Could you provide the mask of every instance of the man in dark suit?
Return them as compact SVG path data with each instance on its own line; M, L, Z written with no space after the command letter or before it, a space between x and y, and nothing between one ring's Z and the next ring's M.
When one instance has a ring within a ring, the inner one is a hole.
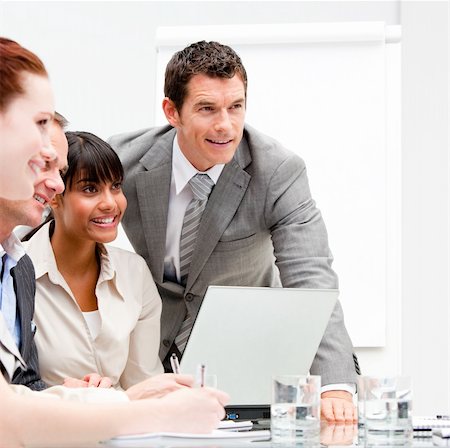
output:
M34 340L35 327L33 322L35 289L35 273L31 260L25 253L18 239L12 231L17 225L24 225L34 227L41 223L43 213L49 202L65 189L60 174L67 168L67 155L68 145L63 129L66 121L57 113L51 131L51 140L58 156L54 161L48 162L46 166L41 172L35 186L35 194L30 200L18 201L11 201L0 198L0 219L2 223L0 231L0 258L1 268L0 287L3 291L0 312L5 322L11 321L10 332L23 360L26 365L25 369L17 368L11 380L12 384L24 385L34 390L42 390L48 386L40 378L38 356ZM6 308L6 299L7 295L16 306Z
M123 222L126 233L136 251L145 258L157 284L163 301L160 356L166 368L170 368L167 360L172 352L181 355L208 285L226 285L319 288L338 288L337 277L331 267L332 261L324 222L311 196L304 162L273 139L244 124L247 92L247 75L239 56L230 48L215 42L202 41L191 45L175 54L166 67L163 109L170 126L142 130L112 137L110 143L117 151L125 167L124 191L129 203ZM310 371L322 376L322 414L327 420L354 421L356 416L351 396L356 384L357 362L352 353L352 345L344 325L342 308L337 303Z

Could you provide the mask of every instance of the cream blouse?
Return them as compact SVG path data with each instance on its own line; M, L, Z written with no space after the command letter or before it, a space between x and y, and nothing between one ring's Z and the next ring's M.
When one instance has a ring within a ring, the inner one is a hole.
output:
M112 379L114 387L125 389L149 377L163 372L163 368L158 356L160 337L161 300L155 284L145 261L137 254L114 247L101 245L101 267L95 293L97 297L100 320L100 328L97 337L93 337L86 321L68 285L58 270L49 237L49 224L45 224L24 246L33 262L36 274L36 303L34 320L37 327L35 338L39 356L39 362L42 379L50 385L60 385L66 377L82 378L85 374L95 372Z

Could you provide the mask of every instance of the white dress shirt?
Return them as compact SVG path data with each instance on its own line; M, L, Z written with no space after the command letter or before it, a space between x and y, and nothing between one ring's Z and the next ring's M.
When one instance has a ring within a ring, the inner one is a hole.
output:
M83 402L103 403L108 402L124 402L128 401L127 395L120 391L114 389L94 388L69 388L61 386L51 387L42 391L34 391L27 387L22 385L10 385L14 392L21 395L33 395L40 398L52 397L67 400ZM25 369L26 365L12 336L6 327L3 316L0 312L0 361L10 381L18 367ZM12 234L0 244L0 258L6 253L18 262L25 254L25 250L16 235Z
M137 254L114 247L100 245L100 272L95 291L97 297L100 327L96 336L95 326L90 328L70 288L58 269L49 236L49 224L45 224L29 241L24 244L35 267L36 275L36 295L35 320L37 327L35 339L39 355L39 362L42 379L50 385L60 385L66 377L80 378L89 373L97 372L102 376L110 376L114 387L125 389L149 377L164 372L159 358L161 299L145 260Z
M101 329L101 318L100 314L98 310L94 310L96 311L83 312L83 315L87 325L89 329L89 331L93 339L96 339Z
M173 146L172 167L172 173L170 189L167 226L166 245L166 252L164 262L166 274L169 274L169 278L175 277L177 282L180 283L180 259L179 261L181 231L185 212L190 202L193 198L192 190L188 184L189 180L199 172L185 157L178 144L177 138L174 138ZM204 172L200 172L208 175L215 185L224 167L224 164L219 164Z
M0 259L6 253L17 262L25 255L25 251L20 241L14 233L11 233L4 241L0 242Z

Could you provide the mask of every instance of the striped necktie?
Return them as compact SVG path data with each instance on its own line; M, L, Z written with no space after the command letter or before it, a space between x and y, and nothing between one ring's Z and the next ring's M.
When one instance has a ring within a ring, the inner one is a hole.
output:
M208 198L214 185L214 183L208 175L198 173L190 179L189 184L192 190L194 196L187 208L184 217L180 240L180 269L181 285L186 285L193 253L195 248L196 241L202 215L207 203ZM181 354L184 351L193 323L191 316L186 314L178 335L175 339L175 343Z
M198 231L202 215L207 203L208 198L214 185L213 182L207 174L202 174L198 173L190 179L189 184L192 190L194 196L187 208L184 216L180 240L180 275L182 284L186 286L190 265L195 247Z

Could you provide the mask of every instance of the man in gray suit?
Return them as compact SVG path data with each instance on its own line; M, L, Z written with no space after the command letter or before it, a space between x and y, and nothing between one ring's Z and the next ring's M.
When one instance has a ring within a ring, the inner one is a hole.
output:
M18 225L25 225L33 227L40 225L45 208L55 195L61 193L64 189L60 172L66 169L68 144L63 131L64 121L62 116L57 113L50 132L53 147L56 149L57 158L45 166L35 187L35 193L32 199L20 201L11 201L0 198L0 217L2 224L0 231L0 248L2 275L0 279L0 287L4 287L5 269L13 259L16 264L10 271L13 289L10 294L16 303L16 316L12 318L15 323L15 343L26 366L25 370L18 368L14 373L10 383L24 385L33 390L44 390L47 386L40 378L37 349L34 340L35 327L33 322L35 291L35 272L30 258L25 253L13 230ZM9 316L4 313L11 313L11 308L7 311L1 306L2 317L7 321ZM6 261L10 256L10 262Z
M229 47L213 42L202 41L191 45L173 56L166 69L163 109L170 126L137 131L112 137L110 143L117 150L126 170L124 190L128 200L128 207L123 223L126 233L136 251L145 258L157 284L163 301L160 356L167 368L169 355L174 352L180 356L208 285L276 286L310 288L338 288L337 277L331 267L332 257L328 246L327 233L320 213L311 197L304 162L271 138L244 124L246 103L247 81L246 71L238 55ZM334 311L311 368L311 373L322 375L322 416L330 421L356 421L352 397L356 381L357 360L352 354L352 345L344 325L342 309L338 302Z

